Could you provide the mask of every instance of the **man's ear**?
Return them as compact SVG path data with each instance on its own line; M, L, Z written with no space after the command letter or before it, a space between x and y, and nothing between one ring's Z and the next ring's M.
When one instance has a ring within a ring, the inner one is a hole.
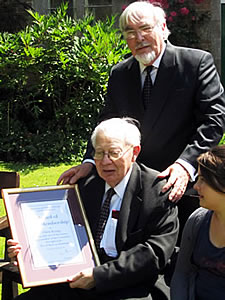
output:
M133 149L133 155L132 162L135 162L141 150L141 146L134 146Z

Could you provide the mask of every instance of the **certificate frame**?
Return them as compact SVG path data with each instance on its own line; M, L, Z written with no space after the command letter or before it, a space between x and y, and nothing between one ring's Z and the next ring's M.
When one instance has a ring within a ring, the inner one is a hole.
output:
M100 265L96 249L86 214L79 191L78 184L74 185L48 186L44 187L3 189L2 194L9 222L12 238L19 242L21 246L21 250L17 257L23 287L28 288L36 286L66 282L77 273L84 269Z

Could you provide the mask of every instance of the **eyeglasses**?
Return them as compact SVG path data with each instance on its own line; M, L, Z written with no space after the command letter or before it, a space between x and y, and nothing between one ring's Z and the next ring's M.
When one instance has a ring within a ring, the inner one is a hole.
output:
M126 30L124 31L124 35L126 39L132 39L136 38L138 33L142 35L143 36L144 36L152 32L156 25L156 24L153 26L147 25L138 29L139 30Z
M94 159L97 160L102 160L106 154L107 156L110 160L115 161L122 157L127 151L134 147L132 146L129 147L129 148L124 151L124 150L115 149L114 151L114 149L110 150L107 152L98 150L94 152Z

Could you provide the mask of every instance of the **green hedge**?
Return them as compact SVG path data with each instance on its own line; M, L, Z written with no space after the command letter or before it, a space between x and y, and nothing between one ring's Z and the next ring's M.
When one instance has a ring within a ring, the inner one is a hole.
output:
M54 14L46 16L29 11L35 21L24 30L14 34L0 33L0 160L9 161L53 162L68 161L80 156L85 146L86 141L102 107L107 86L107 80L111 67L123 58L129 51L121 36L114 25L115 17L102 21L95 21L93 16L87 16L82 20L74 20L66 15L67 4L60 7Z

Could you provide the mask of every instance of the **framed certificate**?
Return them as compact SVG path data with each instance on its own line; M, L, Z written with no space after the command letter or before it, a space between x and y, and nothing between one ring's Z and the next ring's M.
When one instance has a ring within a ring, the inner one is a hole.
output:
M21 277L24 288L55 283L66 282L69 277L73 276L78 272L86 268L93 267L99 265L99 261L88 222L77 185L64 185L58 186L19 189L15 188L11 189L3 189L2 193L13 238L21 244L22 248L18 256L18 264Z

